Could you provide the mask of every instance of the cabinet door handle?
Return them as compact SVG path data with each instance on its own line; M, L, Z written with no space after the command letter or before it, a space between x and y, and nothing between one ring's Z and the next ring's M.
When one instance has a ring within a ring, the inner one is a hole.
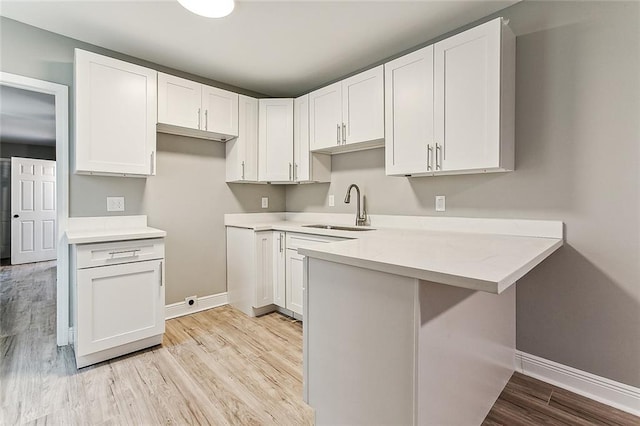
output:
M164 286L163 285L163 263L161 260L159 267L160 265L160 271L159 269L160 275L160 287Z
M298 174L297 172L298 168L298 164L296 163L294 163L293 179L295 182L298 178Z
M199 107L197 111L198 128L199 130L201 127L201 110Z
M432 169L432 162L431 158L432 148L430 144L428 144L427 147L427 171L431 171Z
M343 122L342 124L342 136L343 144L346 144L346 126Z
M341 141L340 136L340 124L337 124L337 145L340 145Z
M155 174L155 163L154 159L155 153L156 152L152 151L150 157L150 174L153 175Z
M130 249L132 250L113 251L109 252L109 256L110 255L112 259L114 259L116 255L129 253L129 256L123 256L126 257L137 257L139 251L140 253L141 249Z
M280 233L279 236L279 250L282 254L283 250L283 238L284 234L282 233Z
M292 178L292 163L289 163L289 179L291 182Z
M435 161L436 167L435 165L436 170L440 170L441 168L440 159L441 151L441 146L437 143L435 143Z
M205 118L204 122L205 126L205 131L209 130L208 129L208 111L209 110L205 109Z
M241 164L242 170L242 180L246 179L245 178L245 163L243 160Z

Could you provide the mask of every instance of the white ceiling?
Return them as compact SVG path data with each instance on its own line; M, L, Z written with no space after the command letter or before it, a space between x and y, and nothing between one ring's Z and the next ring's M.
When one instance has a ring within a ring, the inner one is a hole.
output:
M53 95L30 91L12 87L0 85L0 140L4 142L38 145L55 146L56 137L55 126L55 99Z
M111 1L1 1L0 14L12 19L152 62L271 96L291 96L298 95L474 21L513 4L519 0L473 1L357 1L290 1L238 0L233 14L222 19L210 19L197 16L184 9L175 0Z

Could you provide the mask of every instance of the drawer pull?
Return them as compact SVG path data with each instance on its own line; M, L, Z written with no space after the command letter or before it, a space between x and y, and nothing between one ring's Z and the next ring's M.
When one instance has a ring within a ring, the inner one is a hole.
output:
M140 253L141 249L130 249L132 250L114 251L108 253L110 254L112 259L117 255L124 254L130 254L127 256L120 256L123 257L137 257L139 251Z

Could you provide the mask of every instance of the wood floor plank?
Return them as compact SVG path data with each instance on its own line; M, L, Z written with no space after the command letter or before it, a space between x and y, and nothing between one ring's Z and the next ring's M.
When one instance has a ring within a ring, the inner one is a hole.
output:
M557 387L553 392L550 399L549 405L590 421L594 424L602 425L623 426L640 426L640 418L617 409Z

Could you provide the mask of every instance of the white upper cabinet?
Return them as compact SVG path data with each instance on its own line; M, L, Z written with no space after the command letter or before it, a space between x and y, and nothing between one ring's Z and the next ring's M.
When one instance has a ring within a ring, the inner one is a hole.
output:
M435 146L434 171L444 173L499 171L514 170L515 58L515 36L500 17L479 26L439 42L434 45L435 99Z
M477 173L514 170L515 52L515 37L500 17L484 24L392 61L385 65L386 174L391 175L427 175Z
M331 157L325 154L311 153L310 148L309 113L309 94L294 99L294 164L293 177L295 182L329 182L331 171Z
M309 94L310 122L310 143L312 151L329 152L343 152L374 147L382 146L384 135L384 94L383 65L377 67L315 91Z
M217 140L226 141L238 136L238 108L239 94L208 86L196 82L158 72L158 131L174 134Z
M76 49L75 54L75 172L89 174L123 175L146 176L155 174L156 129L155 129L157 105L156 88L157 75L156 71L111 58Z
M432 172L431 157L434 147L434 136L433 113L434 104L433 85L433 46L428 46L385 64L385 162L387 175L405 175Z
M259 99L259 119L258 154L259 164L258 173L260 182L293 182L293 99Z
M258 179L258 100L244 95L239 95L239 118L238 137L226 143L226 182L256 182Z

